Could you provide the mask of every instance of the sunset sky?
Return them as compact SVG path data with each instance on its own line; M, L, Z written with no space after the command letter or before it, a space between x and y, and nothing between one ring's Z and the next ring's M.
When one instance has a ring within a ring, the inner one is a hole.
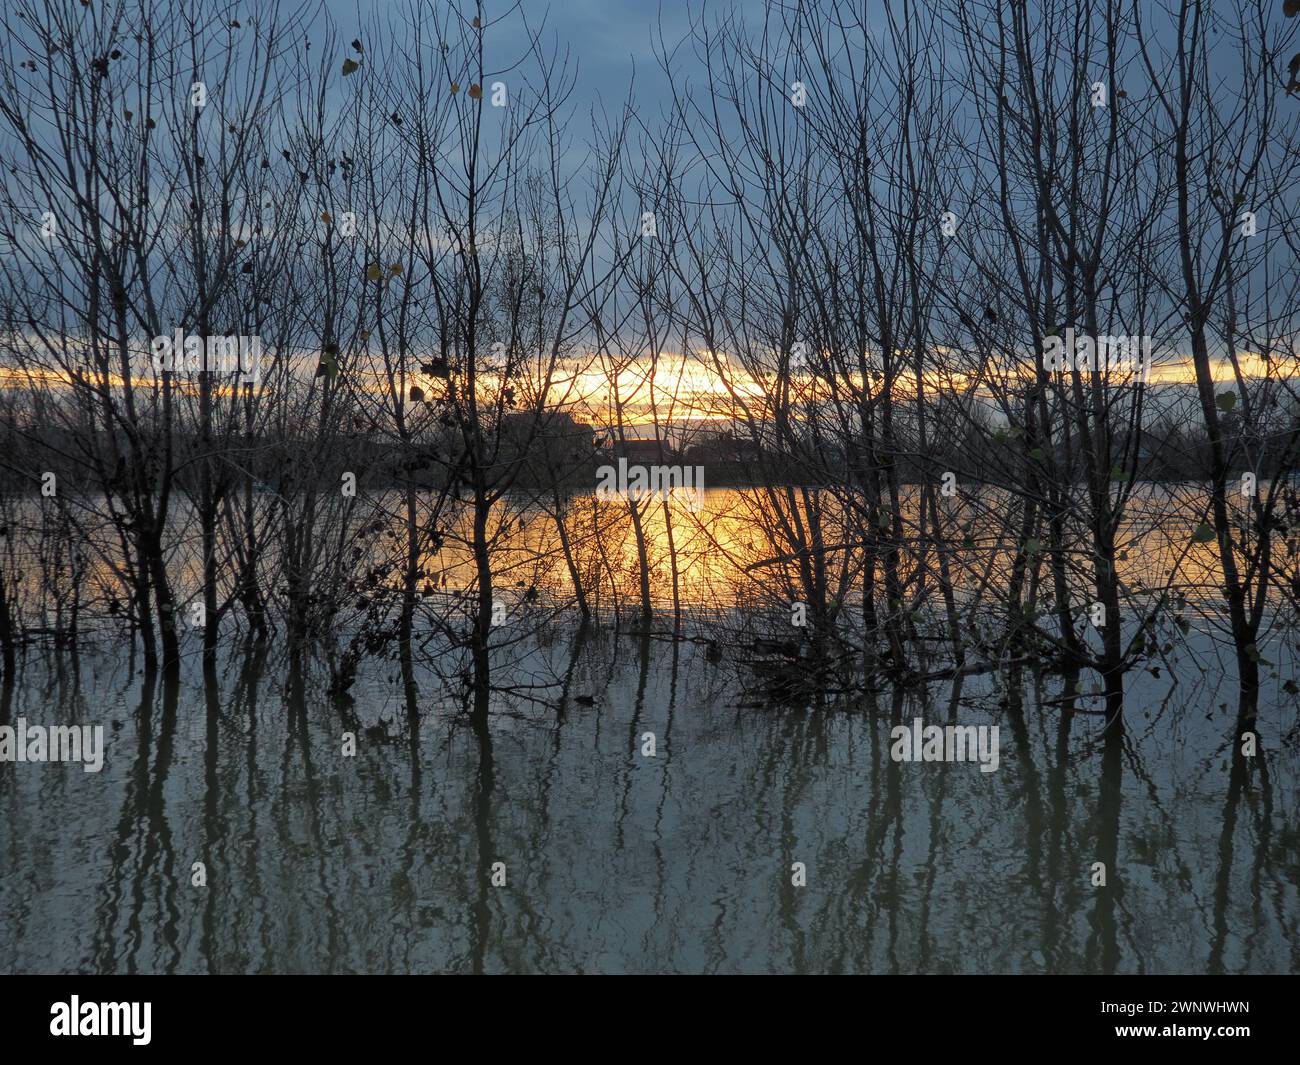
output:
M753 401L752 410L760 412L765 389L732 360L725 362L729 369L725 378L715 372L707 352L687 357L665 352L656 361L653 390L649 381L650 361L644 360L624 366L618 374L616 390L624 405L624 424L638 427L637 436L655 423L727 421L735 412L731 395ZM599 426L615 424L614 395L608 370L602 370L599 360L587 359L561 367L553 382L551 403ZM68 387L68 376L59 369L0 365L0 382L5 388L36 384L55 389ZM1190 385L1194 380L1190 356L1158 356L1148 382L1153 386ZM969 379L961 373L930 373L935 388L969 388ZM1263 377L1267 368L1259 355L1240 355L1241 370L1248 377ZM443 387L438 379L416 372L408 379L431 395L438 395ZM1230 386L1235 380L1230 364L1221 358L1214 363L1216 383ZM299 355L304 366L313 365L317 355ZM147 385L153 376L145 370L136 380ZM794 382L801 387L810 383L808 378L796 375ZM383 388L383 381L372 374L375 390ZM909 377L899 382L906 396ZM114 376L110 383L120 387L121 377Z

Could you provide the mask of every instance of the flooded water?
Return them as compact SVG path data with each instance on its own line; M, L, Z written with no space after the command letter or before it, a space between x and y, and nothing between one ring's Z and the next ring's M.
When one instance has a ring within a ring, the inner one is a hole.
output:
M312 674L296 679L278 652L223 661L215 691L190 667L177 687L147 689L120 654L32 661L4 705L4 720L103 722L107 745L101 773L72 764L0 764L0 970L7 972L1294 972L1300 969L1300 802L1295 701L1271 683L1257 725L1260 756L1237 759L1234 689L1207 642L1184 659L1177 678L1133 675L1122 742L1103 749L1097 700L1061 700L1063 680L1026 678L1020 702L985 676L941 684L914 698L892 695L784 709L744 707L727 661L710 661L697 644L613 636L599 627L581 637L555 628L517 651L517 682L541 670L562 679L562 707L499 696L486 731L473 728L453 704L428 697L418 726L407 727L394 668L366 672L348 704L332 700ZM914 720L1000 726L999 767L891 760L890 730ZM356 734L356 755L344 755L344 732ZM1106 887L1095 887L1096 862L1105 863Z
M798 567L791 556L807 543L809 507L815 509L827 560L826 597L847 604L861 601L860 514L846 513L843 494L788 486L771 489L718 488L642 499L638 512L647 555L649 597L658 610L671 610L675 596L686 608L726 611L741 603L788 614L790 598L799 596ZM513 608L525 587L538 588L542 605L563 612L574 606L573 584L557 528L562 522L573 561L594 611L611 617L637 608L639 560L627 502L586 493L543 506L529 497L507 498L493 509L488 528L497 594ZM120 636L122 622L104 606L122 594L119 575L109 566L117 534L102 516L107 508L102 497L89 496L78 514L77 535L99 546L72 559L54 558L55 549L43 537L59 525L59 510L50 500L29 500L14 520L16 551L33 607L15 606L20 625L64 625L75 607L81 633ZM1221 613L1215 544L1191 539L1205 509L1205 491L1196 485L1136 485L1117 542L1117 572L1134 602L1160 593L1176 569L1178 592L1208 615ZM950 575L959 601L1009 574L1016 536L1006 517L1017 504L1008 494L987 488L941 502ZM358 584L372 572L383 574L379 587L397 588L403 567L405 500L399 492L387 491L361 498L349 517L352 575ZM421 585L435 610L474 586L475 572L470 545L472 514L465 501L452 501L435 515L421 496L418 517L441 531L439 545L421 560ZM201 570L196 518L183 499L171 511L168 564L177 598L185 605L199 597ZM263 533L260 581L269 590L284 581L277 536ZM273 530L283 518L279 496L268 491L253 497L252 524ZM907 530L919 524L919 492L908 485L900 500ZM1293 570L1300 564L1300 541L1279 542L1275 565ZM77 578L72 589L44 589L71 566ZM222 573L220 597L232 595L236 575L231 567ZM338 622L346 628L364 612L344 610ZM925 544L918 536L903 548Z

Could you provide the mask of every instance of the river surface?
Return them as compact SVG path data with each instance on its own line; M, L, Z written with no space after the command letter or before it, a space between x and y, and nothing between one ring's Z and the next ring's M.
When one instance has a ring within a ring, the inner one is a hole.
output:
M102 772L86 773L79 764L0 763L0 972L408 972L1009 972L1300 972L1300 741L1296 698L1282 687L1297 674L1294 633L1281 632L1270 646L1254 758L1235 757L1240 735L1231 657L1200 620L1167 660L1128 676L1122 743L1103 749L1103 704L1095 697L1066 698L1065 677L1026 675L1017 695L990 675L791 706L756 706L741 687L732 649L617 633L606 621L582 633L558 619L512 644L496 679L515 690L494 695L487 730L474 728L448 688L422 667L419 722L407 722L396 664L367 662L347 700L331 696L319 667L295 675L277 643L252 656L226 647L213 685L205 685L191 633L180 683L147 685L127 650L104 641L76 656L34 651L0 709L3 722L102 724L106 743ZM987 774L976 764L892 760L891 728L915 721L999 727L1000 764Z
M104 721L107 758L99 774L66 763L0 766L0 968L7 972L1294 972L1300 969L1300 850L1295 705L1261 712L1261 757L1233 777L1234 702L1211 675L1146 683L1129 697L1123 758L1107 765L1099 744L1103 717L1050 705L1061 684L1045 683L1019 713L1000 707L988 677L934 691L928 707L909 697L815 711L742 709L694 646L593 634L581 641L569 680L595 703L553 710L495 706L487 736L477 734L451 706L430 708L414 731L399 716L395 682L375 677L345 713L310 682L297 692L274 657L233 664L216 694L190 676L176 689L147 691L116 662L91 659L14 692L9 718ZM1000 725L1000 766L891 761L889 727L912 719ZM360 723L356 756L343 755L341 734ZM1107 888L1093 888L1094 861L1109 858ZM807 885L794 887L793 863L804 863ZM194 862L203 862L207 886L194 886ZM571 642L557 639L548 652L568 656ZM655 756L643 756L645 734L655 733Z

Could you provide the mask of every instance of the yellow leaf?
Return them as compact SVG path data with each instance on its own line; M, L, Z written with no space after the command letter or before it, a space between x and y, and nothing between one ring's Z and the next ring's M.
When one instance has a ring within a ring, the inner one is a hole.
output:
M367 268L366 275L369 280L376 281L380 280L382 277L382 271L378 264L372 264Z

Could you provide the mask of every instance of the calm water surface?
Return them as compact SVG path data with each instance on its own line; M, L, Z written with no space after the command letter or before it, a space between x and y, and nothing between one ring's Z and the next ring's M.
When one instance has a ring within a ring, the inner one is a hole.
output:
M406 727L393 668L362 677L350 706L334 702L310 675L295 685L277 652L225 662L213 691L194 669L177 688L146 690L121 657L105 651L56 664L33 661L4 709L9 720L104 722L108 757L97 775L73 765L0 764L0 969L9 972L1080 972L1300 972L1300 847L1295 700L1272 687L1259 718L1262 759L1232 759L1236 703L1208 643L1173 681L1134 674L1123 744L1103 753L1097 701L1060 702L1062 679L1027 680L1020 709L985 676L916 695L802 709L743 708L726 665L707 661L696 645L555 630L517 653L520 679L544 666L594 705L568 700L562 710L502 697L484 734L448 703L430 699L417 729ZM892 762L888 729L914 718L1000 726L1001 767ZM1093 862L1108 863L1108 888L1091 886ZM342 756L342 733L357 731L357 756ZM206 864L207 887L191 886L193 862ZM791 863L806 864L807 886L792 886ZM657 756L641 756L644 733L655 733ZM495 862L504 863L505 886L491 884Z

